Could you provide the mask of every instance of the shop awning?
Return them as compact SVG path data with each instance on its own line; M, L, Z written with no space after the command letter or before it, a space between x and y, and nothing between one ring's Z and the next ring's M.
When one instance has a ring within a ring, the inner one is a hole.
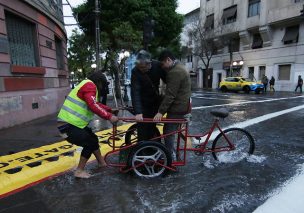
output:
M290 27L286 28L284 37L283 38L283 42L291 42L298 39L299 33L299 26L293 26L295 27Z
M233 6L233 7L228 8L223 11L223 15L222 18L223 20L228 18L231 17L235 16L237 11L237 6Z

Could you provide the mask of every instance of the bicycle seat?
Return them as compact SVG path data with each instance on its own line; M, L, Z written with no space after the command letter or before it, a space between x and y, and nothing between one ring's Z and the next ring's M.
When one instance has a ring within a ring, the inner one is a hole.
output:
M221 108L219 109L215 109L210 112L213 116L221 118L225 118L229 115L229 111L225 108Z

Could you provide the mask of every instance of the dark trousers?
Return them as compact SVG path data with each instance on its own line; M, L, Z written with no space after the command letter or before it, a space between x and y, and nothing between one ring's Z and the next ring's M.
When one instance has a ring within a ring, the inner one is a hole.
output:
M268 91L267 90L267 88L268 84L264 84L264 92Z
M298 84L295 90L296 93L299 87L300 89L300 93L302 93L302 87L303 85L302 84Z
M156 127L156 124L154 123L140 123L140 122L136 125L138 125L137 129L138 135L138 141L145 141L149 140L154 137L155 137L155 131L154 131Z
M174 145L176 141L176 135L178 134L172 134L166 137L165 138L165 144L167 148L170 152L170 153L174 153L175 147L174 149ZM165 134L169 134L173 132L178 130L180 126L180 124L174 123L165 123L164 125L163 132L164 136ZM167 116L168 119L183 119L184 117L184 115L182 114L174 114L168 113Z
M70 143L75 144L75 145L83 147L81 154L81 156L87 159L89 159L93 152L99 149L99 141L97 136L95 133L94 134L90 128L86 127L82 129L72 125L68 124L63 128L58 127L59 131L63 134L67 134L68 137L65 139Z
M156 127L156 123L144 123L138 122L137 125L137 129L138 141L145 141L150 139L154 137L155 135L155 131L154 131ZM154 118L154 117L157 113L157 109L146 109L143 113L143 117L146 118Z

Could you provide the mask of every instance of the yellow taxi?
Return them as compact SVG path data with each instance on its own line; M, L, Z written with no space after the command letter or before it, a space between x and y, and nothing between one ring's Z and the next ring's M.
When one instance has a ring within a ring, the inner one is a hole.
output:
M232 91L243 91L246 93L250 93L250 91L254 91L257 95L258 94L264 89L264 85L260 82L257 82L246 78L240 77L226 77L228 78L224 78L220 83L219 89L223 92Z

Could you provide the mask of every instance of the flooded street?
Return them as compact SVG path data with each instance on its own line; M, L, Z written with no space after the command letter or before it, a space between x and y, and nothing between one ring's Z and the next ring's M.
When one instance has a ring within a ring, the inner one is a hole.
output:
M255 118L299 106L304 106L304 97L291 96L281 96L210 93L193 93L193 107L192 120L190 128L192 133L198 133L210 126L212 119L209 113L213 105L223 105L230 111L230 115L222 123L223 127L240 124L241 122L248 121L245 129L251 133L255 140L256 148L254 154L237 162L227 159L223 162L215 161L210 153L198 156L188 152L186 166L178 168L178 172L171 172L164 177L152 179L139 178L134 175L120 174L116 169L108 168L87 180L76 180L70 172L8 197L0 200L0 212L120 212L205 212L220 213L227 212L240 213L252 212L288 180L296 174L300 165L304 163L304 139L303 125L304 109L293 111L258 122ZM97 164L93 163L89 167L92 171ZM302 121L298 122L299 116Z

